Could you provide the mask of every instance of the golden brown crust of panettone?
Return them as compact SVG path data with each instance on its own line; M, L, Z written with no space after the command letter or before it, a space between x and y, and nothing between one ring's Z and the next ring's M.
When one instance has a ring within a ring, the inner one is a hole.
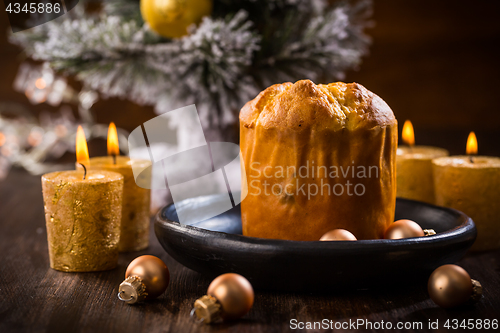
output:
M265 128L275 128L279 129L290 128L299 131L311 127L315 130L328 129L335 131L345 129L351 130L361 127L369 128L394 124L396 120L390 107L379 97L358 83L349 83L337 82L326 85L317 85L309 80L300 80L293 84L289 82L271 86L263 91L253 100L248 102L242 109L240 113L240 120L244 126L248 128L254 126L257 122Z
M333 83L326 85L316 85L307 79L298 82L273 85L262 92L254 99L246 104L240 112L240 145L248 192L241 204L242 227L243 235L257 237L308 241L319 240L324 233L337 228L349 230L358 239L371 239L382 238L387 227L393 222L396 196L395 161L397 142L397 122L391 110L383 100L359 84ZM374 175L365 176L357 173L360 167L366 170L375 170ZM359 195L349 194L349 186L357 188ZM340 168L350 171L338 174L329 172Z

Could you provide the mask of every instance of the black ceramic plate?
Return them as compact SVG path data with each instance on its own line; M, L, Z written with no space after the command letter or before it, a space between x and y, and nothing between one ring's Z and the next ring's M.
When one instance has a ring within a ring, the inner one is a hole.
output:
M182 225L178 223L177 210L188 210L195 214L199 208L221 200L221 196L209 196L190 199L167 206L158 213L155 223L156 235L164 249L175 259L182 264L210 278L229 272L239 273L247 278L258 289L297 291L335 289L353 286L359 288L383 281L394 282L428 274L438 266L458 261L473 243L476 236L476 229L472 220L464 214L458 211L404 199L397 199L395 219L407 218L417 222L424 228L433 228L438 234L433 236L398 240L362 240L354 242L340 241L335 242L274 240L241 236L241 212L239 206L218 216L192 225Z

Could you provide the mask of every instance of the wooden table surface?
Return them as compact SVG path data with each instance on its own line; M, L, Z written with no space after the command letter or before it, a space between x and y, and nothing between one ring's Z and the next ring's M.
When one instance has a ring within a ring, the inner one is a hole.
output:
M394 330L398 322L409 324L422 323L422 329L408 329L403 332L428 331L428 323L438 321L440 332L461 331L444 328L446 320L458 319L460 323L463 319L500 320L500 251L468 255L458 263L484 285L484 296L477 305L453 310L445 310L438 307L429 299L426 290L426 281L412 282L405 286L393 286L391 281L377 289L346 291L341 294L288 294L257 291L253 309L241 320L209 326L198 325L190 320L189 313L195 300L205 293L210 281L199 274L180 265L165 253L151 230L151 244L148 250L135 253L121 254L118 268L107 272L87 273L62 273L49 268L49 263L40 179L19 170L13 170L6 179L0 182L0 296L0 332L233 332L282 332L291 331L290 320L295 319L300 322L331 320L338 325L364 318L374 324L391 322ZM119 284L123 279L127 264L136 257L144 254L151 254L159 257L167 263L171 273L171 281L166 293L156 300L138 305L131 306L119 301L116 296ZM351 326L344 331L362 332L373 331L362 326L357 330Z

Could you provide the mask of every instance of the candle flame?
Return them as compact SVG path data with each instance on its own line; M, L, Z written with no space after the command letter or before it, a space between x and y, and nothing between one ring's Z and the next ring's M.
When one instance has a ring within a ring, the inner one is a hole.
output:
M5 135L1 132L0 133L0 147L4 145L6 140L6 139Z
M107 144L107 149L108 155L114 156L119 155L119 145L116 126L113 122L111 122L108 129Z
M82 127L78 126L76 137L76 151L77 163L79 163L85 165L89 165L89 156L87 143L86 139L85 134Z
M472 130L469 135L467 141L466 147L466 151L467 155L476 155L478 152L478 145L476 136L474 132Z
M407 120L406 120L403 127L402 136L403 141L407 144L411 146L412 146L415 144L415 140L413 127L411 121Z

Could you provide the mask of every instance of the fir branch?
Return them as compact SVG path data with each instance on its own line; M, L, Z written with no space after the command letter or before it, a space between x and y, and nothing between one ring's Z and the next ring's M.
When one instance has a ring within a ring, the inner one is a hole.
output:
M367 24L366 18L371 14L371 1L362 0L352 5L345 1L330 9L325 15L317 16L308 21L306 27L300 32L296 31L297 22L301 22L301 12L294 12L295 15L285 22L283 30L289 32L284 41L281 42L283 46L281 50L276 50L273 55L264 59L262 65L263 69L260 73L263 84L267 85L278 82L287 81L293 81L299 78L308 78L314 81L329 81L343 78L345 70L359 65L361 58L368 50L370 39L363 31Z
M107 0L103 2L103 8L105 13L110 16L118 16L125 20L134 20L141 24L142 20L140 9L140 0Z
M342 1L327 10L327 0L214 0L214 16L205 18L198 28L191 26L189 36L172 40L163 38L154 33L137 17L139 0L114 0L104 6L104 13L97 17L84 16L82 6L55 20L11 37L11 41L20 44L32 58L48 62L54 68L77 76L88 86L106 96L115 96L130 99L138 103L156 104L157 111L163 112L192 103L196 103L204 125L228 124L235 122L237 112L246 101L254 97L258 91L274 83L308 78L316 81L342 78L344 71L358 65L368 46L370 40L364 33L371 7L371 0Z
M164 91L167 79L164 75L149 67L144 63L145 55L145 46L159 42L161 38L146 27L141 27L134 21L122 21L120 17L108 16L103 17L77 20L66 19L61 22L50 22L45 25L43 32L47 38L40 38L32 43L31 56L35 59L49 62L53 68L76 76L91 88L99 91L105 96L127 97L139 103L154 104L160 94ZM16 42L26 42L16 35Z
M170 92L174 98L184 104L196 103L202 119L208 123L217 125L219 120L226 124L234 120L236 112L246 100L257 92L248 73L252 62L253 53L259 48L258 44L261 39L251 30L252 22L247 20L248 14L244 11L240 11L233 16L224 19L217 19L205 18L198 28L191 30L190 35L167 44L152 47L148 52L151 56L150 62L160 71L171 77L173 82Z
M236 112L244 102L252 97L257 91L248 73L252 62L253 53L258 49L259 37L251 30L252 24L246 12L241 11L224 19L205 18L198 28L192 27L188 36L166 42L161 37L150 31L147 25L140 27L135 20L124 21L120 17L104 16L97 18L74 20L66 20L56 23L49 22L44 29L45 38L41 38L35 41L31 56L35 59L49 62L53 68L76 76L91 88L100 91L104 96L128 98L138 103L154 104L160 100L166 100L166 94L171 104L169 109L188 104L197 103L201 118L208 124L227 123L234 121Z

